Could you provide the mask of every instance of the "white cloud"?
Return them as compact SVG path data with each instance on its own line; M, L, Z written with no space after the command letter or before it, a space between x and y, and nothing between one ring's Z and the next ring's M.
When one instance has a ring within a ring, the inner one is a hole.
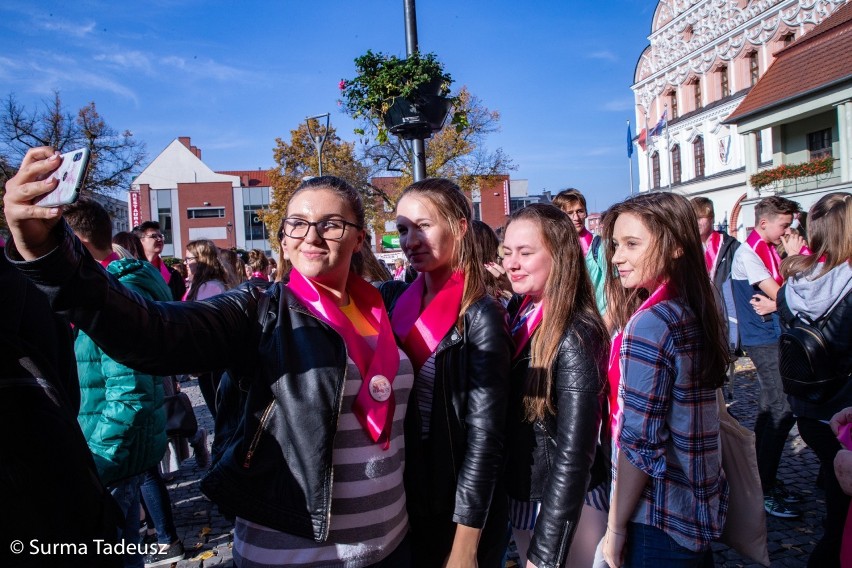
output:
M614 112L618 112L631 111L634 109L635 103L632 99L624 98L626 99L622 99L612 100L607 102L602 105L602 110Z
M221 64L211 60L201 60L194 58L190 60L182 57L174 56L168 56L160 58L159 63L179 70L197 77L207 78L222 81L229 81L241 79L245 76L245 72L241 69Z
M52 33L63 34L67 36L72 36L78 38L82 38L87 36L94 30L96 26L95 22L88 22L84 23L62 20L51 16L50 19L37 19L35 23L39 27Z
M586 57L592 59L597 59L614 62L618 60L618 57L612 52L608 50L602 50L594 52L588 53L587 52Z
M150 56L140 51L135 51L118 52L98 54L94 56L94 61L99 61L118 66L126 70L130 69L137 70L150 74L153 69Z

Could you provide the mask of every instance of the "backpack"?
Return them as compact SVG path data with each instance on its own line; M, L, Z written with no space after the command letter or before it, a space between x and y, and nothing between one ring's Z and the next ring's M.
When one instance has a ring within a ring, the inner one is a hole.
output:
M842 388L849 378L836 368L836 357L829 341L823 333L823 328L837 306L844 302L838 301L828 312L815 320L803 314L797 314L787 321L788 327L781 332L779 343L779 367L784 392L803 401L818 404L827 401Z

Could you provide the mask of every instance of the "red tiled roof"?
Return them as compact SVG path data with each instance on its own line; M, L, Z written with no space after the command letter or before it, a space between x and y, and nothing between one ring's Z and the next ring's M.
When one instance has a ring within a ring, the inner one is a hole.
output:
M729 123L797 97L845 80L852 80L852 2L847 2L828 18L777 54L775 60L737 108L725 121Z
M235 171L217 171L218 174L238 176L241 178L241 186L242 184L242 179L247 176L248 178L248 184L244 187L253 187L257 186L262 187L270 187L271 183L269 175L269 170L237 170Z

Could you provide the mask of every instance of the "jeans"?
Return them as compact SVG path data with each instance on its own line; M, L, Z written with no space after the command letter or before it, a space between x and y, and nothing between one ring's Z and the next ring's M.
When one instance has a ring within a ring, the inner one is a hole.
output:
M111 493L120 508L124 518L119 539L126 544L139 545L139 522L140 512L139 489L144 475L140 474L116 483L110 486ZM124 554L124 568L142 568L144 564L144 556L140 554Z
M661 529L644 524L629 522L627 529L627 537L623 568L710 568L714 567L712 549L695 552L680 545Z
M172 506L166 485L159 471L158 466L154 466L144 474L144 480L140 487L145 507L158 533L158 543L163 544L171 544L179 541L172 513ZM139 523L137 517L137 533Z
M764 494L768 494L776 483L777 471L788 435L795 423L795 418L792 412L787 396L783 391L778 362L779 353L778 344L746 347L747 353L756 367L760 390L758 412L754 428L758 469Z
M822 468L825 487L825 501L826 515L824 525L824 535L814 548L808 562L808 568L832 568L840 566L840 552L843 533L850 502L850 497L843 492L836 477L833 464L835 456L841 448L829 425L814 419L798 417L799 433L807 445L817 454Z

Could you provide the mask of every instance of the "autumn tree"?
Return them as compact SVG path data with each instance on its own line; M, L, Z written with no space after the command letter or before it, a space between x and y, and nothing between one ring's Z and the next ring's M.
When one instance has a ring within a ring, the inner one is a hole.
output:
M268 230L273 250L278 250L279 244L275 235L286 210L290 197L304 177L318 175L318 154L306 121L290 132L290 142L277 138L274 153L276 167L270 170L271 192L271 202L268 211L261 212L261 216ZM339 138L334 127L329 127L327 131L314 120L312 126L314 132L327 136L322 151L323 174L337 176L346 180L361 192L365 202L370 198L368 194L369 170L356 158L354 142L345 142ZM367 224L372 224L375 214L373 208L367 207Z
M504 173L517 168L501 148L490 152L485 145L488 135L499 131L500 113L488 108L464 86L459 92L458 105L467 117L467 124L459 128L446 126L426 141L426 177L442 177L454 180L465 192L476 188L478 179ZM386 172L400 175L396 186L391 190L370 186L371 199L379 199L389 204L394 204L399 193L413 178L411 142L392 136L384 144L374 140L366 140L361 155L362 160L371 167L371 175Z
M29 149L41 146L51 146L62 153L86 146L91 152L90 164L84 191L110 194L115 191L128 188L133 175L139 171L146 158L144 143L135 139L130 131L126 130L120 133L108 124L98 112L93 101L72 114L64 109L59 92L54 92L53 98L44 102L41 108L27 109L11 94L3 101L0 110L0 176L7 179L13 175Z

